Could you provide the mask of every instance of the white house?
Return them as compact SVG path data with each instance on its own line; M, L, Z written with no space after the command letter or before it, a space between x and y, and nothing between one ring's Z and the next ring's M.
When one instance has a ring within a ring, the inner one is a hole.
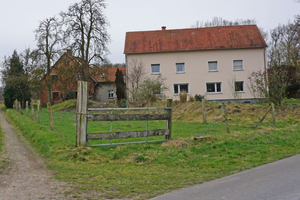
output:
M124 53L126 57L127 76L132 68L131 64L133 60L138 60L144 63L146 76L156 76L159 74L166 78L166 85L170 87L166 94L170 98L177 99L180 91L185 90L191 95L199 94L204 95L208 100L215 101L231 101L238 98L243 102L249 102L254 98L247 86L249 85L248 76L254 71L266 69L266 49L267 45L256 25L245 25L239 26L213 27L169 30L164 27L160 30L152 31L127 32L126 35Z

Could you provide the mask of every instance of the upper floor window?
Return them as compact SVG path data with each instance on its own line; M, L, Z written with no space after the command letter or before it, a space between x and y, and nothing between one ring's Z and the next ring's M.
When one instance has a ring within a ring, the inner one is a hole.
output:
M102 73L101 76L101 78L105 78L105 73Z
M176 73L185 73L185 63L176 63Z
M56 74L51 74L51 77L52 81L57 82L58 78L58 75Z
M208 71L218 71L218 62L216 61L208 61Z
M185 92L189 93L189 84L174 84L174 95L178 95L181 91L187 91Z
M221 82L216 82L214 83L206 83L206 89L207 93L221 93L222 91L221 84L222 86Z
M160 74L160 64L151 64L151 74Z
M243 60L233 60L233 70L243 70Z
M244 92L244 81L235 81L235 91L238 92Z

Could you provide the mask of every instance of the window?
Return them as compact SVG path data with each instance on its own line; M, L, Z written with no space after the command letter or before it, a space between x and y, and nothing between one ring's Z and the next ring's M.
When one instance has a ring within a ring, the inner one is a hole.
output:
M160 64L151 64L151 74L160 74Z
M235 91L238 92L244 92L244 81L235 81Z
M101 76L101 78L105 78L105 73L102 73Z
M243 70L243 60L233 60L233 70Z
M56 74L51 74L51 78L53 82L57 82L58 78L58 75Z
M218 71L218 62L216 61L208 61L208 71Z
M174 84L174 94L177 95L182 91L187 91L185 92L189 93L189 84Z
M176 73L185 73L185 63L176 63Z
M206 89L207 93L220 93L222 92L221 89L222 91L221 86L221 82L216 82L218 83L206 83Z
M81 74L77 73L79 74L76 74L76 79L77 81L81 80Z
M108 90L108 98L114 98L114 90Z
M58 100L59 98L59 92L52 92L53 96L53 98L54 100Z

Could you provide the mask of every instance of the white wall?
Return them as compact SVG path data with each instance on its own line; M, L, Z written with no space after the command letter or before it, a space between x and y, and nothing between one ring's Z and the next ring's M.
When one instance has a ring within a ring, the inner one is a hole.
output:
M255 49L220 50L195 51L183 52L154 53L142 54L131 54L127 55L127 60L128 72L130 72L132 66L131 65L132 60L136 59L142 61L145 67L146 75L152 77L158 75L151 75L151 64L160 64L160 69L161 75L167 78L166 84L170 89L166 93L167 97L174 99L178 99L178 95L174 95L173 84L188 83L189 85L189 94L193 96L197 94L205 95L208 100L212 100L233 99L232 90L230 84L234 78L238 81L244 81L244 92L240 92L240 98L245 99L249 99L253 98L247 86L249 84L248 77L250 73L259 69L264 70L266 59L264 55L265 48L259 48ZM222 82L222 93L208 94L206 91L206 82ZM243 64L244 70L240 71L233 71L233 60L243 60ZM208 61L218 61L218 72L208 72ZM185 63L185 73L181 74L176 73L176 63Z

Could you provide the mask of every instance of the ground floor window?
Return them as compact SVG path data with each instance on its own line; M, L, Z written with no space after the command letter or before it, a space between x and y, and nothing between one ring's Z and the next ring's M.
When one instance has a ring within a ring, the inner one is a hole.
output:
M238 92L244 92L244 81L235 81L235 91Z
M52 92L53 96L53 98L54 100L58 100L59 98L59 92Z
M206 89L207 93L221 93L222 91L221 84L222 86L221 82L216 82L214 83L206 83Z
M189 84L174 84L174 95L178 95L181 91L187 91L185 92L189 93Z
M114 90L108 90L108 98L114 98Z

